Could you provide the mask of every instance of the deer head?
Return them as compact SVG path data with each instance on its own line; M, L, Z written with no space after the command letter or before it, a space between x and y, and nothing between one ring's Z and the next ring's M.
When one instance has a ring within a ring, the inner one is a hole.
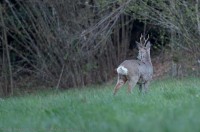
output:
M151 61L150 56L150 49L151 45L149 41L148 42L149 36L149 34L146 40L145 38L141 33L140 42L138 42L136 41L138 49L139 49L138 57L136 57L140 60L145 62L146 61Z

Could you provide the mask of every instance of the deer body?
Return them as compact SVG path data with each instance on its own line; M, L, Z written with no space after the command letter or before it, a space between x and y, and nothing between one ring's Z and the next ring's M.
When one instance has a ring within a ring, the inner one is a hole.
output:
M118 80L116 85L114 89L114 96L117 92L121 87L121 86L127 82L128 82L128 92L131 93L136 84L139 84L139 88L142 93L142 90L143 88L146 93L149 84L152 79L153 71L153 67L151 62L150 53L150 42L148 42L146 46L144 46L145 44L139 43L138 47L139 49L138 59L136 60L126 60L119 65L117 69L118 76ZM144 42L146 43L146 41Z

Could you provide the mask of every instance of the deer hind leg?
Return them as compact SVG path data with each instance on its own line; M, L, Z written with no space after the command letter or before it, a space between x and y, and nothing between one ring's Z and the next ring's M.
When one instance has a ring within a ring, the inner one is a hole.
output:
M124 75L118 75L118 80L116 86L115 86L113 95L116 95L117 91L126 83L127 79Z
M139 77L135 76L133 77L131 77L128 81L128 93L132 93L132 89L134 88L137 83L139 79Z

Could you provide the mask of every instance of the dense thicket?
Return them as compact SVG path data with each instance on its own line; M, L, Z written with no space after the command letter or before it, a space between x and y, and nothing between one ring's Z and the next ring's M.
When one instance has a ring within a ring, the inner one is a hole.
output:
M50 0L43 1L39 0L3 0L0 5L0 43L1 41L0 52L1 88L5 96L12 93L15 85L25 78L30 77L30 82L37 80L46 86L50 86L66 88L72 87L83 86L87 84L98 83L107 81L113 77L114 70L120 61L131 56L135 53L131 50L134 46L134 41L138 40L141 33L149 33L154 45L154 50L160 46L170 47L171 51L170 56L173 56L174 62L179 62L182 58L182 53L187 53L191 54L191 58L198 63L200 47L199 45L200 35L199 1L177 0L168 1L158 0L67 0L60 1Z

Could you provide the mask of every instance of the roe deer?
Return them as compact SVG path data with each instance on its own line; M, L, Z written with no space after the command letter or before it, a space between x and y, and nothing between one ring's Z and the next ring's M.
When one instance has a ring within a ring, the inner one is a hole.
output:
M148 42L149 35L147 39L141 35L140 39L140 43L136 42L138 47L139 51L138 55L137 60L126 60L119 65L117 69L118 76L118 80L116 85L114 89L114 96L126 81L128 81L128 92L131 93L136 84L139 84L139 88L140 92L144 91L142 90L143 88L145 93L146 92L149 84L152 79L153 71L153 67L151 62L150 51L150 47L151 45L149 41Z

